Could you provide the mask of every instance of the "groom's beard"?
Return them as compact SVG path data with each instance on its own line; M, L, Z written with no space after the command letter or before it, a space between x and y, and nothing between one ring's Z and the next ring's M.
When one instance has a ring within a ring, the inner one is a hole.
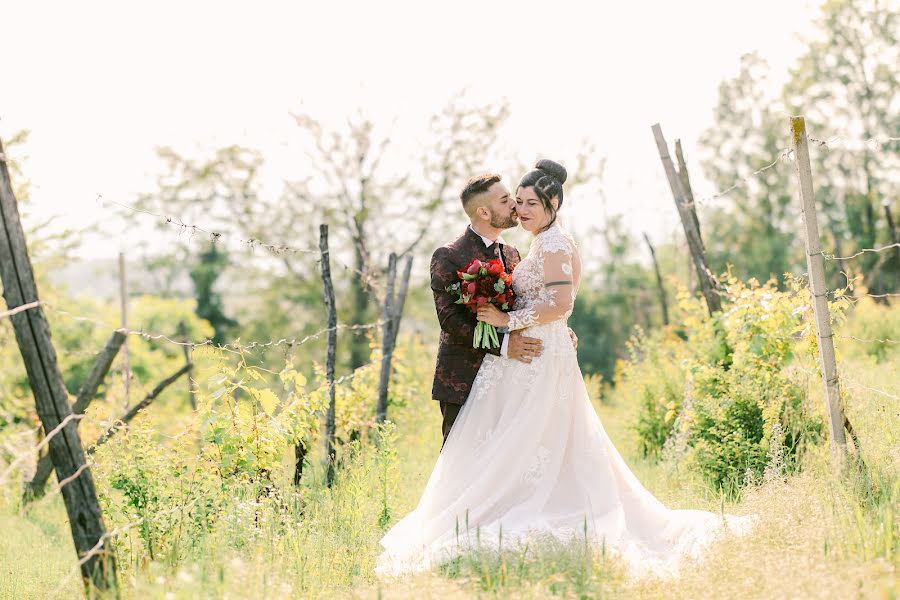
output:
M508 229L516 227L519 223L514 218L515 213L511 212L506 214L491 211L491 227L498 229Z

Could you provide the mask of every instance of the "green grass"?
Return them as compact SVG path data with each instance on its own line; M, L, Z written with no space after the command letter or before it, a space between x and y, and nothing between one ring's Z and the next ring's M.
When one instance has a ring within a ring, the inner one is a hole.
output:
M642 461L631 429L633 404L615 395L598 409L607 430L640 480L667 505L761 515L759 525L749 537L717 543L704 562L686 567L679 581L629 580L614 557L578 542L495 555L469 555L436 571L401 581L380 582L372 574L385 519L391 524L415 506L440 447L438 405L424 398L395 411L396 457L378 451L369 443L343 455L344 465L332 490L324 489L317 456L306 475L306 484L300 492L259 500L254 489L237 490L215 522L200 533L178 537L166 553L150 562L134 529L118 538L120 577L125 598L283 598L346 597L370 598L543 597L622 598L897 598L900 591L900 402L860 388L847 388L847 411L859 434L865 469L851 467L843 477L831 469L827 446L808 455L801 474L785 480L774 480L748 490L737 504L728 504L707 488L695 473L671 464ZM0 494L0 598L46 598L71 570L75 558L61 500L58 496L23 513L13 489ZM859 382L900 395L898 363L861 356L843 360L844 368ZM821 406L821 380L798 369L795 376L807 380L811 404ZM82 589L75 577L62 590L60 597L79 597ZM385 505L382 494L385 483L389 498Z

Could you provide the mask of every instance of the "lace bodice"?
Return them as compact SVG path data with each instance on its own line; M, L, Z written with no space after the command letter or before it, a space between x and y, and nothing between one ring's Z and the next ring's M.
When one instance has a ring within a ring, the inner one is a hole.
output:
M534 237L527 257L520 262L513 272L512 286L517 296L513 311L509 312L509 330L511 331L568 319L573 310L580 274L580 264L574 239L556 223Z

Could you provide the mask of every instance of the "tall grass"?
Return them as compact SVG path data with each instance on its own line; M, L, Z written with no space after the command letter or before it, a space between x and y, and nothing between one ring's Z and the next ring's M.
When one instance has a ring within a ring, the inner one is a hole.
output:
M671 458L645 459L634 429L641 402L612 387L595 405L611 437L641 481L668 506L760 515L760 522L750 536L718 542L701 562L685 565L678 580L628 578L616 557L579 539L568 544L552 543L501 553L475 551L429 573L397 581L381 581L373 575L380 535L415 505L440 449L439 410L428 397L410 398L392 410L394 424L381 432L378 441L365 436L340 452L341 465L333 488L325 488L319 453L314 453L299 490L288 485L290 465L286 459L276 478L278 492L250 483L232 486L204 526L169 531L173 542L151 560L137 527L116 538L124 598L314 598L321 597L402 598L507 597L654 598L897 598L900 594L900 402L859 386L844 388L846 410L859 437L860 449L843 472L834 469L827 443L809 448L798 471L767 477L747 487L736 501L725 500L694 470ZM0 491L0 598L46 598L72 569L75 557L60 497L23 509L12 486ZM900 396L900 353L895 348L872 354L848 345L839 347L841 368L856 382ZM810 357L797 357L784 373L806 393L806 406L822 411L822 382ZM83 591L76 576L63 587L60 597L79 597ZM110 528L122 524L115 512L106 517ZM875 317L900 319L897 308ZM422 361L418 377L427 379L427 361Z

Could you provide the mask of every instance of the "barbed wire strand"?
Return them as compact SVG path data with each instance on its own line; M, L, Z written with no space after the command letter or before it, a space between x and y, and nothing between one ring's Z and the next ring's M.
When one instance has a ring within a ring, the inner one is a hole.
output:
M891 393L886 391L861 384L847 377L843 372L838 372L838 384L842 389L851 388L858 388L867 390L892 399L900 400L900 396ZM804 373L810 376L818 378L822 378L822 373L818 369L814 370L795 364L788 367Z
M694 200L693 204L697 206L702 206L721 198L749 182L760 175L774 168L794 152L791 148L787 148L780 151L779 155L775 160L761 168L745 176L739 178L730 186L712 194ZM692 203L686 203L689 207Z
M841 137L836 136L828 140L823 140L811 137L808 137L808 141L819 147L823 147L829 150L840 149L849 150L849 148L832 148L831 146L837 142L856 141L847 136ZM859 141L860 145L868 147L872 144L885 144L889 142L900 141L900 137L873 137L865 140ZM876 150L873 148L866 148L872 150Z
M245 239L238 237L230 237L226 234L196 225L186 223L180 218L167 215L132 206L113 200L106 200L98 194L98 201L107 202L137 213L141 213L161 219L166 223L177 227L184 231L198 232L208 235L213 243L227 239L234 239L242 246L246 245L249 249L262 248L275 256L303 254L317 255L316 263L321 262L322 251L317 247L303 248L294 246L270 244L254 238ZM326 253L330 259L336 262L345 269L361 276L366 287L373 289L378 287L371 272L361 270L346 264L334 257L329 249Z
M837 256L821 252L819 253L827 260L840 260L838 261L850 260L867 253L878 253L896 248L900 248L900 242L876 248L865 248L849 256Z
M51 434L42 439L38 444L18 453L12 453L12 458L0 479L0 485L5 485L8 475L24 460L37 454L49 441L56 434L71 420L85 420L94 424L105 431L113 427L120 429L127 429L129 425L118 417L114 418L100 419L83 414L72 414L67 417ZM333 385L338 386L357 377L367 369L381 363L381 359L377 359L360 366L355 369L350 373L335 380ZM148 433L172 440L176 440L194 431L193 425L189 425L184 430L176 434L167 434L155 429L146 430ZM77 472L63 480L56 488L54 494L59 493L65 485L75 479L84 469L84 465ZM314 391L327 390L329 382L323 381ZM41 429L40 425L36 429L19 432L20 435L32 434Z
M712 194L694 200L693 204L697 206L702 206L719 199L749 182L763 173L774 168L793 154L793 148L785 148L779 151L779 156L761 168L745 176L740 177L730 186ZM829 145L833 144L837 141L845 141L851 139L846 137L836 137L829 140L822 140L817 138L807 137L808 141L818 146L830 149ZM859 142L867 146L873 143L883 144L889 142L896 141L900 141L900 137L893 137L879 138L875 137ZM692 203L687 203L689 207Z
M385 321L361 325L340 325L306 336L300 340L283 338L263 343L253 341L250 345L232 344L215 344L211 339L200 342L181 342L162 334L152 334L143 331L119 330L129 335L137 335L146 339L163 340L176 345L194 348L208 345L219 349L240 351L284 345L298 346L315 339L332 330L342 329L359 330L382 326ZM186 504L157 513L151 517L143 517L105 533L94 547L82 556L70 572L63 578L53 595L56 596L87 561L104 550L105 541L145 522L182 510L190 509L199 500L195 499ZM722 197L776 166L794 151L789 149L784 151L772 162L746 176L740 178L729 187L694 201L698 206ZM112 201L115 204L130 210L164 219L166 223L194 232L206 233L213 242L223 238L223 234L195 225L185 223L179 218L160 214ZM12 461L0 478L0 482L4 481L22 458L38 452L72 420L84 418L84 415L70 414L42 439L38 444ZM253 238L239 239L240 243L251 248L263 248L276 255L301 253L315 255L322 254L318 248L303 248L270 244ZM843 385L867 390L894 399L900 399L898 395L858 383L842 375ZM869 252L878 252L900 247L899 243L878 248L868 248L846 257L838 257L822 253L827 260L848 260ZM60 493L64 486L75 480L92 465L87 462L74 473L64 479L50 496ZM39 301L1 312L0 317L8 317L41 305ZM106 326L109 325L93 318L80 316L58 309L51 310L79 321L87 321ZM335 386L355 377L377 361L373 361L334 381ZM838 335L837 337L870 343L900 343L889 339L869 339ZM809 137L810 142L830 149L837 139L825 141ZM872 138L861 143L898 141L900 138ZM338 261L343 267L367 278L372 276ZM900 294L863 294L874 297L900 296ZM177 438L189 432L189 428L179 434L166 437ZM812 374L819 375L806 369L801 369Z
M29 503L22 507L20 515L50 502L52 498L62 493L62 489L77 478L83 471L96 465L95 462L89 460L74 473L59 483L52 492L48 493L39 500ZM103 431L107 431L110 427L127 428L128 424L118 418L112 420L108 419L97 419L83 414L82 418L99 426ZM192 423L178 434L172 435L154 429L145 430L150 434L163 437L174 440L183 437L195 430ZM29 449L25 453L32 453L34 449Z
M0 318L10 317L14 315L25 311L31 309L39 307L41 304L40 300L33 302L21 305L15 308L0 312Z
M137 336L149 341L156 341L161 340L177 346L188 347L192 349L206 346L227 351L233 353L280 346L284 345L293 348L317 339L334 329L335 331L348 330L356 332L380 327L389 321L381 320L364 324L339 324L334 328L327 328L305 336L299 340L295 337L290 339L282 338L265 342L255 341L245 345L240 343L218 344L209 338L203 342L179 341L165 334L148 332L143 330L131 330L119 328L96 318L79 315L45 304L48 310L66 317L74 321L91 323L103 327L108 327L123 334Z
M900 344L900 341L887 338L883 339L876 338L868 339L864 338L860 338L853 336L848 335L834 334L834 337L851 340L864 343L873 343L896 344Z
M60 582L52 596L56 597L86 562L104 550L106 540L110 539L145 522L154 520L171 513L192 508L200 499L196 498L188 503L159 512L150 517L143 517L116 528L104 534L92 548L82 556L72 569ZM353 372L334 381L335 386L359 375L367 367L372 366L381 361L372 361L357 368ZM54 493L59 493L65 485L76 479L85 470L91 466L87 462L82 467L61 482ZM191 430L188 428L176 437L183 435Z
M895 400L900 400L900 395L893 394L884 390L864 385L846 377L845 375L841 374L842 385L847 387L864 389Z
M13 463L21 457L19 450L21 443L16 441L18 437L24 439L35 435L42 430L42 425L9 434L7 438L3 440L3 449L6 453L7 458L5 460L6 464L15 467ZM0 485L5 483L1 478Z
M64 487L79 477L82 473L90 468L94 467L97 464L91 461L87 461L77 469L74 473L64 479L51 491L38 500L24 504L19 512L19 516L23 516L30 511L48 504L57 496L61 494Z
M831 295L834 299L843 298L847 298L851 300L857 300L864 297L877 298L881 298L900 297L900 293L888 293L874 294L866 292L865 293L853 291L847 292L836 290L828 290L827 294Z
M855 299L862 298L892 298L900 296L900 292L889 292L882 294L871 294L868 292L858 292L854 291L850 294L844 293L840 297ZM829 290L828 294L836 294L838 290ZM835 295L835 299L840 296Z
M36 453L39 453L42 448L48 444L50 440L58 434L72 421L84 418L83 414L70 413L52 430L37 444L27 452L23 453L10 462L6 469L0 476L0 486L4 483L15 468L25 457L32 456Z
M9 435L12 435L10 436L27 437L31 435L34 435L41 431L43 427L42 425L36 425L38 426L21 431Z
M208 235L211 241L216 242L222 239L230 239L227 235L221 232L211 230L198 225L186 223L179 217L175 217L128 205L118 201L106 199L99 193L96 201L115 205L136 213L144 214L161 219L166 223L177 227L184 231L198 232ZM287 254L306 254L319 255L322 251L318 248L303 248L291 246L269 244L253 238L244 239L240 238L230 238L236 240L242 245L246 245L251 248L260 247L264 248L276 255Z

